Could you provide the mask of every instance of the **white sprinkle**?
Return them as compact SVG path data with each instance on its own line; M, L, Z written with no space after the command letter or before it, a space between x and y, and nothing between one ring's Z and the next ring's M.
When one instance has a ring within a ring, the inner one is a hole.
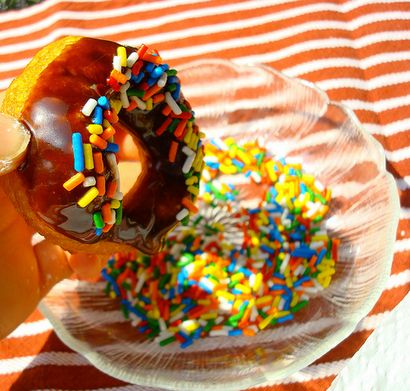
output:
M97 105L97 101L95 99L91 98L90 98L83 107L81 111L86 116L90 116L93 111Z
M192 155L187 157L182 168L182 172L185 174L187 174L190 170L192 166L195 159L195 155Z
M129 101L127 94L124 92L123 91L120 95L120 97L123 108L128 108L130 104Z
M130 87L130 83L128 82L125 83L125 84L120 87L120 91L121 93L125 93L129 88Z
M160 318L158 319L159 325L161 332L165 332L167 329L166 323L165 323L164 319L160 317Z
M283 310L283 309L285 305L285 299L282 297L278 305L278 308L280 311Z
M83 182L83 186L85 187L89 187L94 186L96 185L96 181L95 177L91 176L87 177L86 177Z
M228 147L220 138L213 138L212 143L217 146L220 150L227 151L228 151L229 148Z
M133 52L128 56L127 61L127 67L131 68L135 63L137 61L139 57L137 52Z
M249 284L252 289L254 286L256 277L255 274L252 273L249 278Z
M199 321L198 321L201 326L204 327L207 323L208 322L204 319L199 319Z
M146 109L146 103L136 96L131 96L130 99L136 102L139 109L144 110Z
M203 180L207 182L211 180L210 172L209 171L205 169L202 173L202 176Z
M165 86L167 81L167 76L166 72L164 72L159 79L157 83L158 87L162 87L161 88Z
M215 320L215 324L219 324L223 322L224 321L224 317L220 316L218 316Z
M119 178L119 172L115 154L113 153L107 153L106 156L106 158L110 167L110 169L116 180L120 179ZM117 187L118 189L118 185L117 183Z
M231 313L232 309L232 304L226 301L221 301L219 304L219 311L222 313Z
M181 311L182 312L180 312L169 319L169 323L172 323L184 317L185 315L185 313Z
M319 241L315 242L311 242L310 246L308 246L312 249L316 249L315 250L324 246L324 242L322 241Z
M114 194L113 199L115 199L121 201L123 198L123 193L119 191L118 191Z
M261 177L259 173L255 171L252 171L251 176L250 174L251 178L256 182L254 183L260 183L261 181Z
M116 220L116 213L114 209L111 209L111 220L107 222L109 223L107 224L114 224Z
M178 212L176 216L176 219L179 221L183 220L185 217L189 215L189 213L188 209L184 208Z
M180 115L182 112L182 110L174 99L169 91L168 90L165 94L165 99L167 103L175 115Z
M318 180L317 181L316 179L314 183L317 189L318 190L320 191L318 192L323 192L324 188L323 184Z
M230 331L223 329L219 329L221 330L211 330L209 334L209 336L213 337L220 336L227 336L229 332Z
M122 70L121 64L121 60L119 56L114 56L113 59L113 68L118 71L121 72Z
M250 318L251 322L254 322L256 319L258 315L258 314L257 310L255 306L252 306L251 311Z
M288 265L290 259L290 255L288 252L285 256L285 257L280 267L280 270L279 270L282 275L285 271Z
M31 239L31 244L33 247L37 244L45 240L45 236L44 238L43 236L36 232L37 233L34 233Z
M182 148L182 152L188 156L191 156L195 154L195 152L187 146L186 145Z
M143 272L139 277L134 291L138 294L142 288L145 282L146 278L145 272Z
M299 265L294 272L294 275L298 275L303 273L305 271L305 267L303 265Z
M273 281L269 280L268 281L267 283L268 287L272 287L274 285Z

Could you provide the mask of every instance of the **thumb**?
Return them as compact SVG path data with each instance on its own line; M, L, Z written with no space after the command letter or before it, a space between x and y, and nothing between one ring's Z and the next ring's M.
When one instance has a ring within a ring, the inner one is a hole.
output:
M0 175L5 174L17 168L22 162L25 156L26 150L30 140L30 132L16 119L8 115L0 113L0 139L2 140L0 144Z

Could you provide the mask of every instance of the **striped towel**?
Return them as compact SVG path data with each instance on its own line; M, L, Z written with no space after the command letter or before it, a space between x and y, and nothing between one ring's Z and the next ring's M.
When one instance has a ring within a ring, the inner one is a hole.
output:
M277 383L256 387L252 390L324 390L377 326L402 299L409 290L410 284L410 3L405 1L337 0L314 0L298 1L276 0L176 0L147 2L124 0L111 1L101 0L48 0L28 9L0 14L0 90L5 89L40 48L62 36L70 34L98 37L134 45L142 42L154 45L173 67L198 58L222 58L235 60L240 63L259 62L268 64L292 76L300 77L316 83L327 92L332 100L342 101L354 110L365 127L384 147L390 171L395 177L402 205L391 278L379 301L350 337L310 366L292 376ZM36 311L11 336L0 342L0 390L62 389L67 390L81 389L122 391L148 389L123 383L102 373L90 365L86 360L59 341L47 320Z

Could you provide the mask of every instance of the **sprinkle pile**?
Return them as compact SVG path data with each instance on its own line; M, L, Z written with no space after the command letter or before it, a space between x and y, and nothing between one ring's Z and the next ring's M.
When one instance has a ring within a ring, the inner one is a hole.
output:
M309 298L328 286L335 271L339 241L328 237L322 221L328 211L331 192L311 175L304 173L300 164L290 164L284 159L274 160L265 149L254 143L239 145L232 139L218 139L206 146L205 167L202 179L202 187L198 202L199 212L174 230L167 238L164 251L154 256L117 254L108 261L108 267L101 272L107 282L106 293L113 298L120 298L123 313L139 331L162 346L177 341L183 349L199 338L218 336L252 336L266 328L293 320L295 313L307 305Z
M120 190L120 181L116 155L120 148L114 141L115 125L119 120L119 114L122 109L129 111L137 109L148 113L159 105L163 105L161 113L164 117L164 121L155 132L158 137L167 131L173 135L169 148L168 161L174 164L180 147L185 157L182 169L190 196L183 198L181 209L176 216L179 221L188 217L190 211L197 211L193 203L199 192L199 177L204 166L203 151L200 140L202 136L194 122L194 114L189 104L180 93L180 82L176 70L163 63L159 52L142 44L137 50L131 51L119 45L117 53L113 58L113 68L107 80L107 85L99 89L107 91L97 99L90 98L84 105L81 111L84 116L90 118L90 123L86 126L88 142L84 142L82 132L73 132L72 137L72 145L74 160L74 170L78 172L62 185L68 192L82 184L87 190L77 203L82 209L91 204L96 236L109 231L114 226L122 223L122 201L123 195Z

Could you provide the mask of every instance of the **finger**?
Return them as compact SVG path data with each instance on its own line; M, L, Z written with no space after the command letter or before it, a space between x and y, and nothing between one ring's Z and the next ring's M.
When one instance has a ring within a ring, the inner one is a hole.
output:
M76 253L78 254L73 254L69 257L68 262L71 268L76 275L79 279L90 280L95 280L99 278L102 269L106 261L107 257L102 255L91 254L81 253Z
M30 140L30 132L17 120L11 116L0 113L0 138L2 141L0 144L0 175L5 174L17 168L22 162L25 156L26 150ZM4 97L4 93L0 93L0 107Z

